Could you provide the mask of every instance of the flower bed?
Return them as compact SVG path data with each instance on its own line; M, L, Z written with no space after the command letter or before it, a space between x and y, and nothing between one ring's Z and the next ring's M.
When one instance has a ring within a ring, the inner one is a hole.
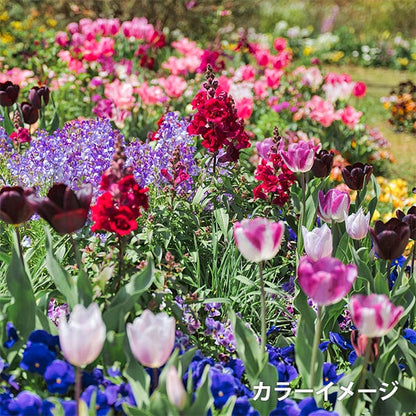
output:
M408 242L415 239L415 199L403 186L396 193L393 180L386 184L374 176L389 160L385 138L365 124L365 114L350 104L365 94L365 85L344 74L324 73L317 67L293 67L286 39L275 39L272 47L241 34L236 42L203 49L188 39L166 40L163 33L141 18L121 23L115 20L85 21L56 36L56 48L65 65L44 61L58 70L47 79L48 86L31 87L34 75L11 68L0 75L0 103L3 115L0 128L1 160L0 218L3 231L0 238L1 276L0 370L2 379L0 407L2 414L55 414L202 415L307 415L410 414L415 411L415 319L414 250ZM81 97L76 104L69 106L67 98Z

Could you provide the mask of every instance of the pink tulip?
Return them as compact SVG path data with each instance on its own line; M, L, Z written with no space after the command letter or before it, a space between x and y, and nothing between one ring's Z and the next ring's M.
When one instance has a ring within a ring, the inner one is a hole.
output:
M176 367L172 366L168 370L166 378L166 389L169 400L175 407L181 410L185 407L187 395L186 397L186 391L184 387L183 383L178 374Z
M333 247L332 244L332 236L331 231L327 224L323 224L323 226L319 228L316 228L309 232L306 227L302 226L302 233L304 241L304 248L307 255L315 261L321 258L331 256Z
M252 219L245 219L234 224L234 239L240 252L248 261L259 262L272 259L276 255L280 248L284 231L284 224L282 221L276 222L271 222L264 218L256 218Z
M345 213L345 220L346 230L349 236L353 239L358 240L363 239L367 235L369 226L370 218L370 213L364 214L362 208L360 207L357 213L354 213L348 216Z
M127 334L131 350L136 359L144 366L152 368L158 368L165 364L171 355L175 339L175 319L169 316L165 313L160 313L155 315L149 310L145 310L142 315L134 320L133 323L128 323L126 329Z
M405 309L401 306L396 307L385 294L371 294L369 295L355 295L350 298L350 310L354 324L361 334L370 338L377 337L381 337L387 334L399 321Z
M341 261L333 257L325 257L316 261L309 257L305 256L300 259L297 273L299 284L304 292L317 304L321 306L326 305L334 304L340 301L350 290L357 276L357 267L353 264L344 265Z
M106 337L106 328L101 316L100 309L96 303L91 303L87 309L82 305L75 305L68 322L62 315L59 322L59 338L62 351L64 356L68 362L78 367L82 367L91 363L97 358L101 351Z
M338 109L338 114L341 120L345 125L351 129L356 128L354 127L358 124L363 113L360 111L356 111L352 106L348 106L343 109L339 110Z
M258 155L262 158L266 160L269 160L269 153L275 144L273 140L273 138L266 138L261 142L257 142L256 144L256 148Z
M310 171L313 165L314 160L315 152L318 151L320 146L316 146L313 140L308 141L301 141L294 143L289 144L287 151L281 150L280 154L283 160L289 169L293 172L306 172Z
M343 222L345 214L348 214L349 209L350 205L350 198L348 193L334 189L330 189L325 195L323 191L319 191L318 196L318 200L319 204L318 211L319 216L326 222Z
M363 82L356 82L354 85L353 91L353 95L356 97L364 97L366 93L366 84Z

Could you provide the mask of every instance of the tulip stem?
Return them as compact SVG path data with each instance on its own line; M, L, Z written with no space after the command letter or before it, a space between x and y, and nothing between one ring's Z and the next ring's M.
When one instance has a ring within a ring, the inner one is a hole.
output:
M123 246L122 237L118 236L119 249L118 256L118 269L117 280L115 284L115 292L117 293L118 290L122 279L123 265L124 267L123 256L124 258Z
M414 266L416 254L416 241L414 241L413 244L411 264L411 276L415 275L414 274Z
M77 366L75 370L75 400L76 402L77 416L81 415L80 414L80 405L81 385L81 368Z
M16 234L18 245L20 258L24 269L24 266L25 268L23 253L21 243L20 233L19 228L18 226L14 226Z
M392 260L387 260L387 266L386 264L387 272L387 282L388 286L389 286L391 270L392 266Z
M265 351L266 341L266 295L264 286L263 269L263 260L258 263L259 265L260 286L261 302L261 352L263 355Z
M318 354L320 339L321 339L322 319L322 306L318 304L317 315L317 321L315 331L314 339L312 349L312 356L310 369L310 373L309 388L313 388L315 381L315 372L316 374L315 367L316 363Z
M81 261L78 250L77 249L75 241L74 241L72 233L69 233L69 238L71 243L75 258L79 271L81 271L82 265L81 266Z
M360 199L360 190L358 190L356 191L356 195L355 204L356 212L358 212L361 202Z
M303 251L303 243L302 226L304 225L306 198L306 190L305 173L301 172L299 176L299 181L301 186L302 196L302 205L301 209L299 222L298 227L298 233L297 237L298 241L298 254L300 255Z
M157 389L158 385L159 377L158 368L153 368L152 386L152 392L153 392Z
M372 338L368 338L366 347L365 352L363 365L361 371L360 377L358 385L358 391L362 389L364 385L366 378L367 368L369 361L372 345ZM355 411L358 401L358 395L355 395L355 398L353 404L352 411L351 415L355 415Z

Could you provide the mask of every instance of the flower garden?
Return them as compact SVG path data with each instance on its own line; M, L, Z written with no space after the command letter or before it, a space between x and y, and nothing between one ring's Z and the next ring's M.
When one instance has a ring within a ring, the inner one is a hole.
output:
M28 55L17 53L0 62L0 415L226 415L231 416L411 415L416 413L416 285L415 281L416 193L405 180L385 176L394 159L388 140L368 123L362 102L367 92L366 84L346 73L327 71L319 58L300 60L291 37L273 37L245 30L236 31L208 45L150 24L144 16L128 20L83 18L60 31L50 27L32 36ZM399 85L383 105L392 113L389 123L399 129L415 130L415 86L411 81ZM14 24L14 35L26 27ZM1 43L11 40L2 32Z

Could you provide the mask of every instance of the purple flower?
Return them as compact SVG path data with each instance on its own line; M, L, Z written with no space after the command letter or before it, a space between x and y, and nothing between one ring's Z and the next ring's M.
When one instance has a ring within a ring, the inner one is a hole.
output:
M352 349L352 347L351 343L346 340L345 339L343 336L337 333L329 331L329 338L330 342L335 344L339 346L342 350Z
M286 364L283 362L278 362L276 366L278 372L279 382L285 382L293 380L298 377L298 373L295 368L291 365L290 364Z
M323 364L323 384L326 385L330 383L331 382L335 384L336 383L344 376L344 373L338 375L337 372L337 365L327 362Z
M204 307L205 311L209 311L208 312L209 317L214 318L212 317L220 316L221 314L220 310L221 308L221 303L209 303L204 305L206 306Z
M20 367L25 370L43 375L45 371L47 366L56 358L56 354L54 352L50 351L47 345L43 343L32 343L28 346L27 346L23 354L22 360L20 364Z
M27 347L34 343L42 343L46 345L51 352L56 352L56 347L60 346L59 345L59 336L52 336L51 334L44 330L34 330L36 331L32 331L28 338L27 345Z
M59 402L63 408L65 415L66 416L71 416L76 414L77 405L75 400L71 400L67 401L68 400L63 400Z
M15 399L9 402L7 410L12 414L23 415L39 415L43 414L42 409L42 401L38 395L26 391L22 391L17 395Z
M110 408L106 394L99 389L98 387L94 386L90 386L82 393L81 398L87 405L89 407L91 403L91 399L94 392L96 393L95 410L97 416L103 416L107 415L110 410Z
M7 340L3 344L5 348L11 348L19 339L19 337L16 330L14 326L11 322L7 322L6 327Z
M66 394L69 388L75 381L75 374L74 370L72 366L66 362L61 360L54 360L46 369L44 374L44 378L47 384L47 388L50 393Z
M404 338L408 340L411 344L416 344L416 331L409 328L405 328L407 329L404 329Z
M231 396L236 395L236 391L237 387L234 377L229 374L222 372L215 368L210 368L211 392L214 399L214 405L216 409L221 409L225 404Z

